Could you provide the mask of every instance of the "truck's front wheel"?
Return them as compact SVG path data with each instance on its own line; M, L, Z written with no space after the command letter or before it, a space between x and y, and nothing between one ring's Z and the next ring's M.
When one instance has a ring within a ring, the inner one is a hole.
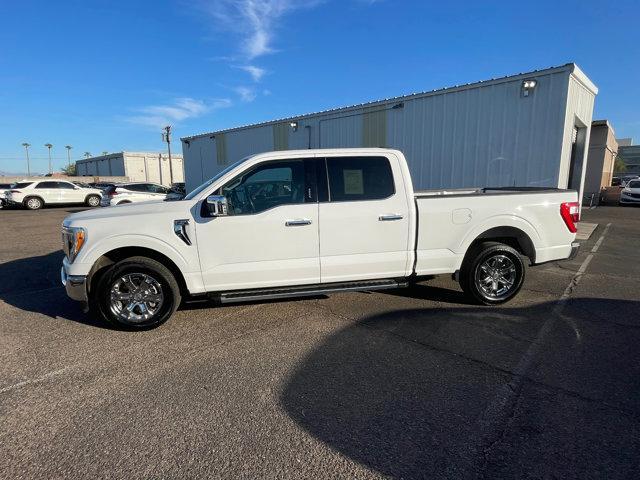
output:
M507 302L516 295L522 286L525 274L525 266L518 252L510 246L497 242L484 242L472 248L467 255L460 271L459 281L464 292L476 301L488 305L493 305Z
M95 289L93 289L91 303L97 313L106 321L116 326L131 329L145 329L154 328L167 321L177 309L181 301L180 289L171 271L155 260L145 257L130 257L115 264L99 278Z

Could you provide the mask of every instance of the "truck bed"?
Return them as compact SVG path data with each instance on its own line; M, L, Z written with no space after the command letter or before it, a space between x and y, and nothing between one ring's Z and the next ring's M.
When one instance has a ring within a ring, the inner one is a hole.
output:
M494 238L515 237L529 254L532 263L540 263L569 257L574 236L567 228L560 214L560 205L565 202L577 202L577 193L572 190L542 187L505 187L501 188L478 188L418 191L414 193L417 213L416 258L415 274L422 275L454 272L458 270L472 242L484 235Z
M553 187L484 187L482 188L471 188L432 190L420 190L414 192L415 198L426 198L444 196L448 197L494 195L509 195L520 194L545 193L576 192L573 190L561 189Z

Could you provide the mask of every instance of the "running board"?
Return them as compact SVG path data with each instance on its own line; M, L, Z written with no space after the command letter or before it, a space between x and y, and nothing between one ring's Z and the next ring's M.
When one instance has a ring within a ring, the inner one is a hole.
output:
M330 293L356 291L368 291L403 288L408 286L408 283L394 280L374 280L368 281L326 284L275 288L231 291L218 294L213 294L221 304L262 300L269 300L299 297L323 295Z

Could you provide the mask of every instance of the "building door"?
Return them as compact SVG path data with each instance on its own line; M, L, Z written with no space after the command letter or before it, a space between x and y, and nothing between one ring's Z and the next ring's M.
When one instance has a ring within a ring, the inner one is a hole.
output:
M581 192L581 185L585 147L586 133L587 129L576 126L573 127L572 138L570 162L567 188Z

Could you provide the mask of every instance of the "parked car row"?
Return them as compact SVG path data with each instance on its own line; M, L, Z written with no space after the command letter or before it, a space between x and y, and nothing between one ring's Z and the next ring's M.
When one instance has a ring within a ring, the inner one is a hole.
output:
M172 189L158 184L143 182L133 182L129 183L114 184L105 188L100 205L103 206L120 205L145 201L162 200L174 200L181 199L185 195Z
M46 205L64 204L69 205L85 205L91 207L117 205L147 201L172 200L177 200L184 197L184 183L181 192L178 186L171 188L148 182L135 182L118 184L108 183L92 183L74 182L62 180L54 180L49 178L44 180L26 180L12 184L0 184L0 206L15 206L22 207L32 210L37 210Z
M634 180L630 180L622 190L621 189L619 203L620 205L631 204L640 204L640 179L636 179Z

